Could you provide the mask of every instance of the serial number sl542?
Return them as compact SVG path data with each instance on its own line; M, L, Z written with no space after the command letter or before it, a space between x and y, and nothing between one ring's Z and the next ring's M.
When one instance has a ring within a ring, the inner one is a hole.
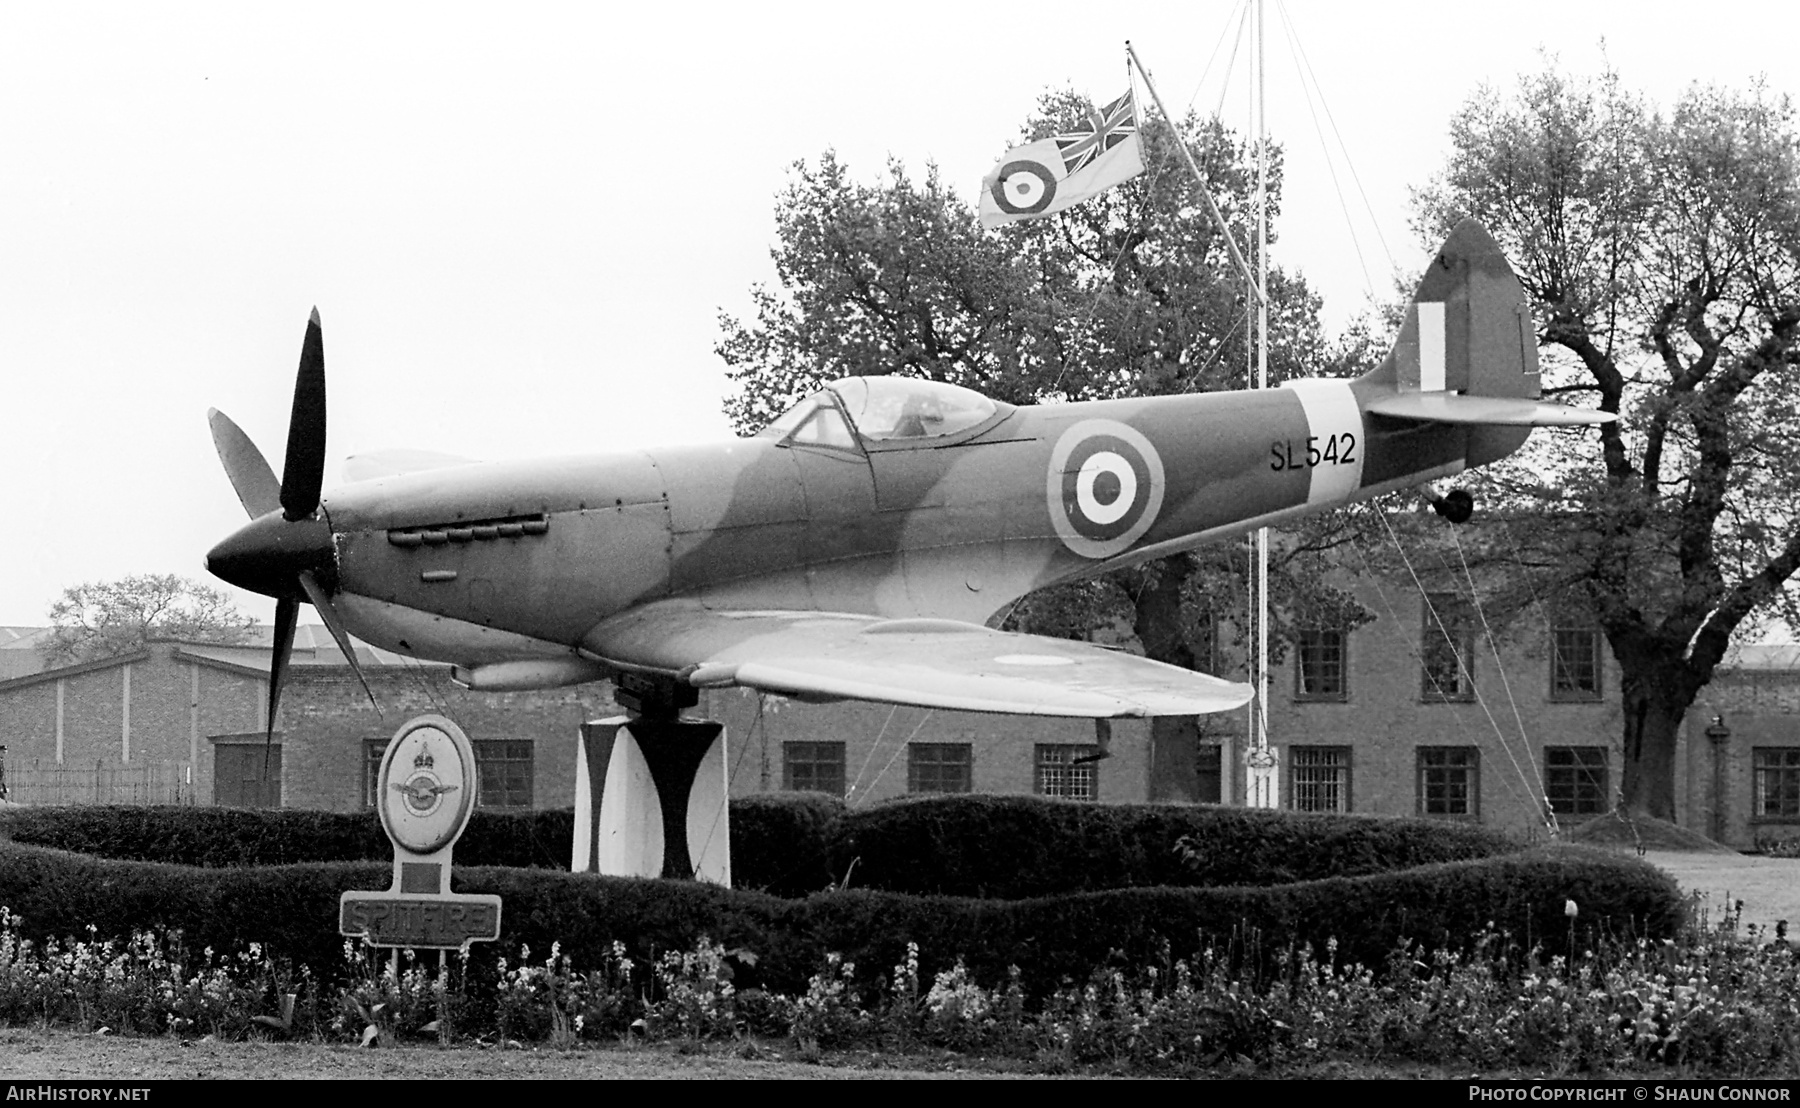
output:
M1308 436L1303 447L1298 449L1294 440L1279 440L1271 443L1271 470L1276 472L1328 465L1352 464L1358 460L1354 453L1357 447L1356 435L1350 431L1324 436Z

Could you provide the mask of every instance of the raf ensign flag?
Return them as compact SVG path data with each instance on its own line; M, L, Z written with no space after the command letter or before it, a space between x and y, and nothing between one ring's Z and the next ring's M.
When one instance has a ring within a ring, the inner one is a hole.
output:
M1054 136L1009 150L984 180L979 207L981 222L990 227L1013 221L1050 215L1144 172L1133 95L1130 91L1097 112L1090 111L1089 126L1083 130Z

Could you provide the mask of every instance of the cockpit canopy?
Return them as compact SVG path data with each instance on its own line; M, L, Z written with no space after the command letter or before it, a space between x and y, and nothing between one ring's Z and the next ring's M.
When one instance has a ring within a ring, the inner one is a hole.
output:
M824 390L800 402L762 431L761 436L787 439L800 444L854 448L857 437L866 445L936 441L976 427L992 419L999 409L996 402L972 390L945 383L899 376L848 377L829 383Z

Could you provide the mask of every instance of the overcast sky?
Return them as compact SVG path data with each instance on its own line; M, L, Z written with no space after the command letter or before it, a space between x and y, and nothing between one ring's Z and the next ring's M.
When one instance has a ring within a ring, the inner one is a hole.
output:
M833 147L859 177L873 181L891 156L919 174L932 161L968 201L1046 88L1072 87L1104 103L1125 88L1124 40L1134 41L1170 106L1215 108L1242 126L1247 96L1242 58L1224 86L1233 3L815 4L597 5L9 3L0 5L0 484L0 624L39 624L64 587L148 571L203 576L202 553L244 519L212 449L203 414L214 405L236 418L278 468L304 319L315 303L324 317L330 396L329 487L348 453L408 446L496 459L725 437L717 314L747 312L751 285L771 279L772 202L792 163ZM1443 162L1448 117L1485 83L1508 87L1551 49L1572 72L1597 72L1604 52L1629 83L1667 104L1694 80L1742 85L1800 37L1796 5L1527 2L1485 5L1290 0L1268 4L1270 129L1290 154L1278 260L1322 290L1332 328L1365 304L1368 283L1423 263L1408 226L1408 194ZM1335 189L1314 119L1327 110L1349 158ZM1296 40L1325 99L1309 108L1295 66ZM1767 76L1783 92L1800 84L1789 68ZM247 610L268 621L273 602L245 596Z

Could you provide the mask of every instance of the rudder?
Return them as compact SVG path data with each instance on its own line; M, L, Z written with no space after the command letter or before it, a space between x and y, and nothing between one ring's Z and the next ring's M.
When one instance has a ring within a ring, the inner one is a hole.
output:
M1478 221L1467 217L1457 225L1424 273L1408 307L1399 337L1385 364L1372 376L1389 380L1400 390L1447 391L1473 396L1538 399L1541 391L1535 336L1523 288L1497 243Z
M1373 379L1390 381L1398 393L1442 394L1537 401L1542 394L1534 328L1522 286L1496 241L1479 221L1467 217L1459 222L1428 266L1417 287L1393 350ZM1472 468L1505 456L1520 448L1530 433L1527 427L1476 425L1469 426L1465 462Z

